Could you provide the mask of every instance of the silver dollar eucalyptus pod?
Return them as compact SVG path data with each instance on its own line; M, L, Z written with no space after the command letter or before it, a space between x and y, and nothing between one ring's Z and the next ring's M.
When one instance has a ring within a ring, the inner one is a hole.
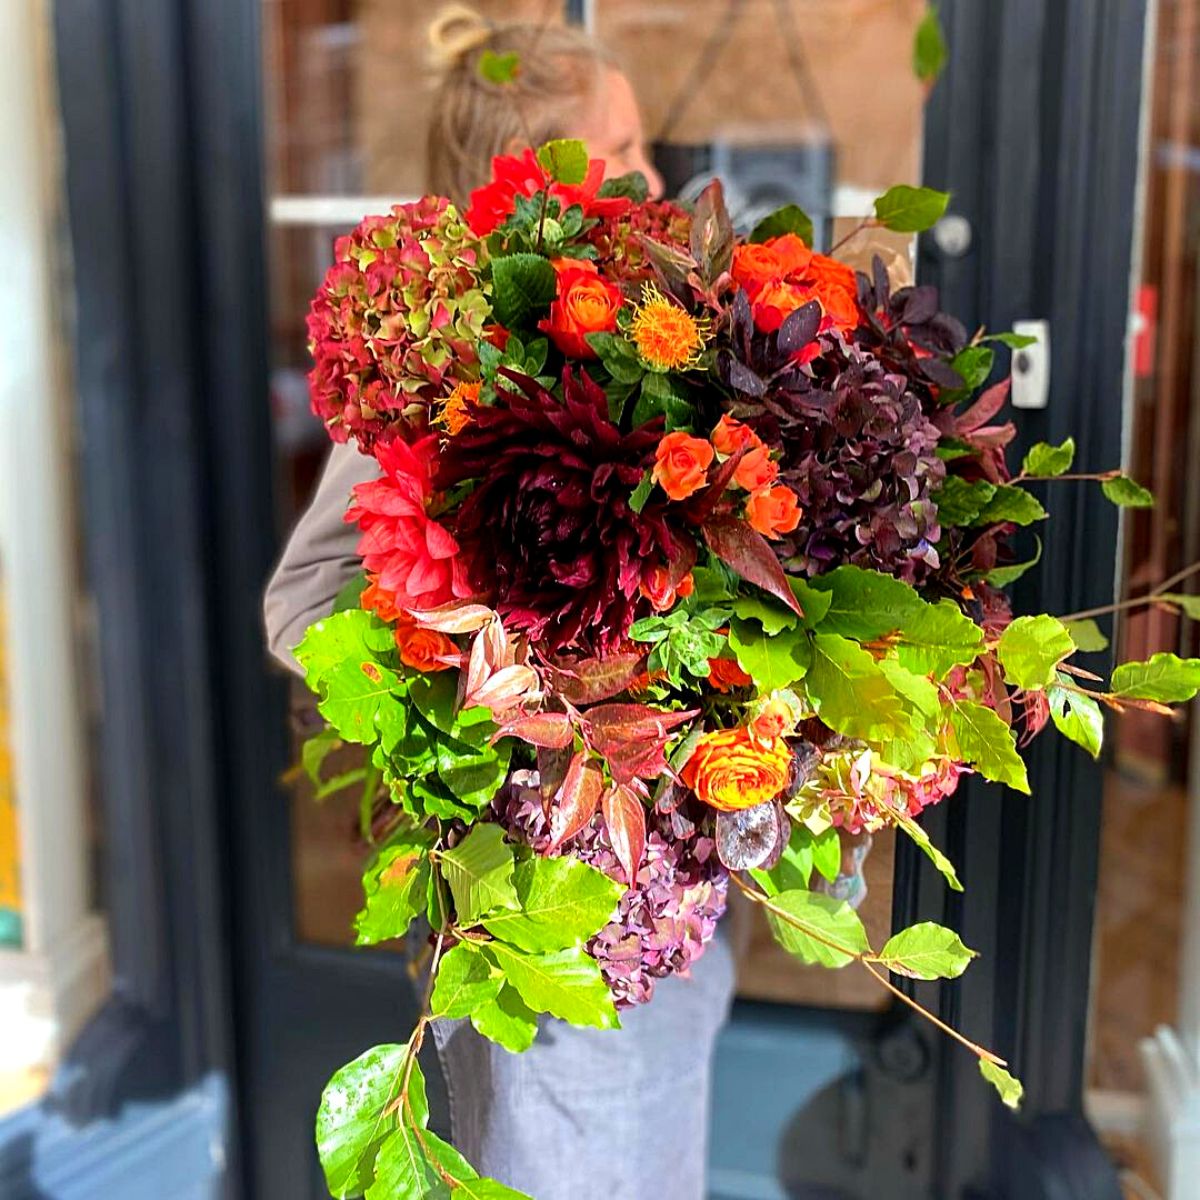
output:
M768 869L779 860L790 834L790 824L778 800L773 800L749 808L730 812L722 811L717 814L715 833L718 858L730 870Z

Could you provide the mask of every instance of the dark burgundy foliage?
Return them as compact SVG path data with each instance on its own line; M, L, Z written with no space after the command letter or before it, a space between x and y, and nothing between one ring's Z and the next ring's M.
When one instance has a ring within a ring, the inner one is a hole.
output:
M639 515L630 508L628 499L653 460L663 427L659 419L625 434L609 419L606 395L583 371L577 375L565 369L561 401L525 375L504 371L513 389L501 391L495 404L477 409L473 421L448 443L440 461L437 487L446 489L471 479L478 483L457 512L454 532L467 551L467 567L473 585L489 595L510 630L523 632L552 651L574 647L602 653L617 648L645 603L638 593L644 570L666 564L690 549L690 536L668 526L666 499L654 498Z

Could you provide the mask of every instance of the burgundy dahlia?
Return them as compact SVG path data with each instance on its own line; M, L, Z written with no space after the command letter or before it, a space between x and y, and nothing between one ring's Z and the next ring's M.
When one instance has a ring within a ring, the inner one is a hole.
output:
M706 948L726 907L728 873L717 857L712 832L712 812L694 804L697 823L673 822L670 814L648 813L646 851L634 885L625 892L610 922L585 946L597 961L619 1009L650 1001L657 980L673 974L685 974ZM516 838L543 853L550 839L536 771L517 771L493 802L499 822ZM563 846L561 851L601 870L623 884L625 872L612 848L602 815L598 813L587 827ZM681 838L675 828L692 828L690 835Z
M605 393L582 372L576 377L569 368L564 372L562 400L525 376L504 372L517 390L502 391L494 405L474 408L471 421L444 448L436 484L444 490L473 479L477 484L458 510L454 528L473 586L490 596L509 629L524 632L551 651L572 647L603 653L619 644L645 604L640 592L643 579L655 568L677 563L691 543L667 525L664 501L651 501L640 514L629 508L630 496L653 461L661 420L623 434L609 418Z

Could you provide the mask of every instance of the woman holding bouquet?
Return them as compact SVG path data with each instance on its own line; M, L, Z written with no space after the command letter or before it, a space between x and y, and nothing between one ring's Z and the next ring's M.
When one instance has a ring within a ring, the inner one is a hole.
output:
M711 1070L716 1034L726 1017L733 992L733 959L726 940L718 936L688 977L651 980L655 1002L625 1009L619 1032L583 1029L543 1018L537 1039L525 1054L511 1054L477 1033L465 1019L433 1026L450 1096L453 1141L479 1171L544 1200L698 1200L703 1196ZM661 194L662 182L645 155L640 118L631 85L607 52L576 29L518 24L493 25L457 5L443 12L430 27L431 52L440 75L428 145L429 190L465 206L469 193L487 182L493 157L555 138L582 138L612 177L640 170L654 196ZM360 531L343 520L351 490L379 474L378 462L348 443L335 446L311 504L296 526L266 593L265 614L269 646L279 661L296 671L292 651L310 623L327 615L339 590L362 568L355 551ZM519 65L509 103L500 102L479 67L486 53L516 56Z

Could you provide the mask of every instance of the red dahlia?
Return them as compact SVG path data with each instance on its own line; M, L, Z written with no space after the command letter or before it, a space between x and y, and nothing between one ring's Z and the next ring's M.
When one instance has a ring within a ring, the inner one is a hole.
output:
M693 540L668 526L665 503L651 501L640 514L629 508L629 497L653 461L662 430L661 418L625 434L609 419L605 393L582 371L576 377L569 368L564 371L562 400L521 374L504 372L518 390L501 392L495 405L477 408L470 423L442 451L436 484L444 490L471 479L479 482L458 510L455 529L472 585L491 595L508 628L523 631L552 651L576 646L599 654L618 646L636 617L652 610L640 591L644 576L663 566L681 578L695 557Z

